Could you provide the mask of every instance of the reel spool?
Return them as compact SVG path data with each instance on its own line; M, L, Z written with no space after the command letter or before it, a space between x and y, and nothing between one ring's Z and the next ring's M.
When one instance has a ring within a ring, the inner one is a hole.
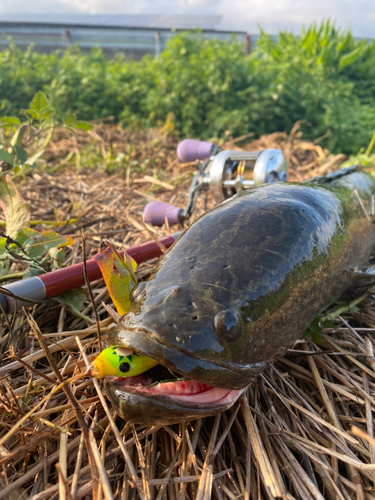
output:
M287 165L283 153L278 149L266 149L260 152L222 151L212 158L206 168L208 180L209 188L216 202L219 203L245 189L258 185L271 182L283 181L287 181Z
M200 193L210 191L216 203L220 203L233 196L242 190L266 183L281 181L287 181L287 167L285 158L280 149L267 149L257 152L235 151L222 151L216 144L191 139L187 139L180 142L177 149L177 155L182 162L197 161L198 171L195 175L190 186L188 200L185 210L162 202L149 202L144 209L144 220L154 225L163 225L166 217L170 225L187 220L193 212Z

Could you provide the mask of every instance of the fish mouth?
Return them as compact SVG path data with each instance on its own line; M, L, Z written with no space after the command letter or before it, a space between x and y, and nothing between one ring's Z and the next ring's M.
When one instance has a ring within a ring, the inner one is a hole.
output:
M244 389L236 390L225 389L211 386L201 382L177 376L160 364L140 375L133 377L121 378L113 377L116 381L117 385L126 391L145 396L154 397L163 397L172 398L176 401L187 404L203 404L210 405L214 404L223 405L231 404L237 399ZM176 380L170 380L173 375Z
M246 388L233 390L214 387L198 381L179 377L172 381L170 371L161 364L140 375L126 378L106 377L105 383L107 395L123 419L146 425L163 425L196 419L202 417L214 415L230 408Z
M134 350L136 353L145 355L157 360L159 364L138 376L125 378L105 377L105 389L108 397L120 416L126 420L147 425L162 425L186 421L217 414L231 407L251 382L264 368L263 363L240 368L235 365L232 369L187 353L161 342L158 338L145 331L125 329L118 327L109 332L105 341L106 346L117 345Z

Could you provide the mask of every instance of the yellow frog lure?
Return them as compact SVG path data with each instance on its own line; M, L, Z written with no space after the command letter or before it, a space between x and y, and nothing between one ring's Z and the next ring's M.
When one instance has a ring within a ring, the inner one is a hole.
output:
M130 306L130 295L137 282L134 272L136 267L136 262L124 252L124 261L117 251L109 244L106 242L102 244L100 253L94 257L100 268L109 293L118 312L122 315L126 313ZM101 352L93 362L89 368L90 375L96 378L101 378L105 376L113 376L122 378L129 377L133 377L141 374L158 364L155 360L146 356L137 354L132 350L117 346L111 346Z
M113 376L122 378L129 377L133 377L141 374L158 364L158 362L153 359L143 355L138 355L133 351L120 347L112 346L102 351L92 363L89 369L90 375L96 378L101 378L105 376Z

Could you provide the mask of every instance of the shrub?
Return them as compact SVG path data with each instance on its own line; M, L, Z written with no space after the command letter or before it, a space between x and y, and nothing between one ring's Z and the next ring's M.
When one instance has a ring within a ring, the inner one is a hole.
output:
M248 56L243 55L243 45L234 39L230 41L208 40L198 33L178 35L171 39L158 59L145 58L138 62L126 60L122 55L109 60L98 48L85 55L74 47L61 54L38 54L30 48L23 53L13 44L0 54L0 115L18 115L37 91L42 90L49 96L58 118L69 112L77 112L78 118L88 120L112 116L126 126L136 123L146 127L158 125L172 118L175 130L183 137L191 136L206 139L223 136L227 129L237 136L253 131L257 135L279 131L289 131L297 120L304 120L303 129L306 138L315 138L327 134L324 144L334 151L356 153L361 146L369 142L375 127L375 41L355 40L350 32L336 30L330 22L319 25L313 25L296 37L286 32L280 33L277 42L262 32L254 51Z

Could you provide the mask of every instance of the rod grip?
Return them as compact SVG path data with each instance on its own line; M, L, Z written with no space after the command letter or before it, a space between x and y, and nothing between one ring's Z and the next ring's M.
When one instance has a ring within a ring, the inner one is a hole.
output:
M166 203L157 201L152 201L147 204L144 209L144 217L145 221L155 226L163 226L166 217L170 225L177 224L180 220L180 216L182 213L182 209Z
M213 143L207 142L191 139L185 139L178 144L177 151L177 155L181 162L191 162L197 160L203 160L209 157L211 154L212 149L214 145Z

